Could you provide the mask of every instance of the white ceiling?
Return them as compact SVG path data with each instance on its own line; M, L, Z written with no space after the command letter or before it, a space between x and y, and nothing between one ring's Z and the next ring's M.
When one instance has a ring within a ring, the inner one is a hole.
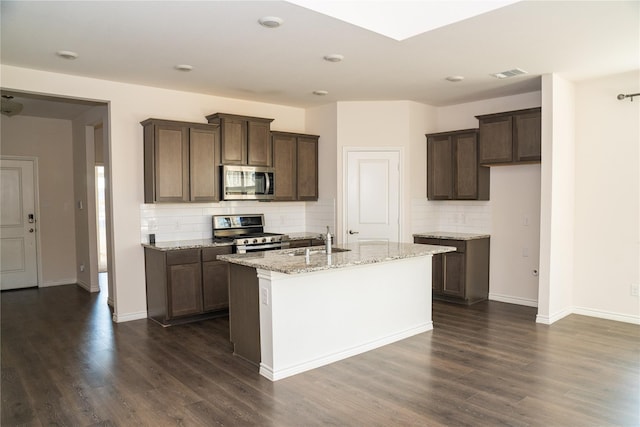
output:
M540 88L540 76L552 72L576 81L640 68L640 1L521 1L399 41L346 22L285 1L129 1L42 2L1 0L1 64L187 91L301 107L307 107L339 101L372 100L411 100L435 106L441 106L533 91ZM279 29L268 29L258 25L257 19L268 15L281 17L285 22ZM488 74L516 68L527 70L528 75L499 80ZM80 54L77 60L64 60L54 53L60 50L71 50ZM322 57L333 53L344 54L344 61L331 64ZM444 79L450 75L465 75L463 82L451 83ZM176 64L191 64L194 71L182 72L174 69ZM328 90L327 96L312 95L313 90ZM635 91L639 88L618 88L620 92ZM460 8L469 2L459 2Z

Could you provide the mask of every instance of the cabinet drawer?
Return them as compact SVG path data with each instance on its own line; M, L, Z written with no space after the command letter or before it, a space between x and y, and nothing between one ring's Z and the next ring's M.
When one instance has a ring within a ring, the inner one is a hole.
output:
M200 249L185 249L183 250L173 250L167 252L167 265L173 265L195 263L200 263Z
M456 251L462 253L466 251L466 241L445 239L430 238L416 237L414 240L415 243L421 244L425 244L441 246L449 246L456 247Z
M232 245L228 246L217 247L207 248L202 248L202 261L204 262L213 261L217 261L217 255L230 254L232 253Z

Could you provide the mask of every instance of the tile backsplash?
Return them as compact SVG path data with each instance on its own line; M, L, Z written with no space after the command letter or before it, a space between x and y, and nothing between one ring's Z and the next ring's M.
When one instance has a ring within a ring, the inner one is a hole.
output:
M212 215L233 214L253 214L262 213L265 217L265 230L269 232L285 233L302 232L323 232L328 224L335 231L335 202L332 198L315 202L274 202L240 201L213 203L185 204L140 204L141 230L141 243L148 243L150 234L155 234L158 242L212 238L212 224L211 219Z
M433 231L450 232L485 233L490 234L492 226L491 215L491 205L489 201L433 201L421 198L412 200L412 233L416 233Z

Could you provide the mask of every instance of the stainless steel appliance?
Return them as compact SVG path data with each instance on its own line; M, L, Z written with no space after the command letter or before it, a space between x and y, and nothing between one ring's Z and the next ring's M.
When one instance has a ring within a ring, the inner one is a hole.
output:
M273 168L265 167L225 165L221 167L222 171L222 198L225 200L270 200L274 198L275 182L275 174Z
M215 215L212 219L214 240L218 240L232 242L235 248L235 253L245 253L259 251L283 249L289 247L289 242L286 235L275 233L264 233L264 214L249 214L247 215Z

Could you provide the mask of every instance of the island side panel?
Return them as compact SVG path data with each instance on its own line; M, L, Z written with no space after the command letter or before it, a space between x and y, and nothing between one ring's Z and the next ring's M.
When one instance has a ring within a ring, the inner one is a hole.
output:
M260 374L272 380L277 380L349 357L432 329L431 269L432 259L431 254L412 258L302 274L289 275L258 269L262 361L260 367Z
M256 269L235 264L229 264L230 279L229 284L229 317L230 339L234 347L234 354L258 366L261 360L260 341L260 324L258 294L258 278Z

